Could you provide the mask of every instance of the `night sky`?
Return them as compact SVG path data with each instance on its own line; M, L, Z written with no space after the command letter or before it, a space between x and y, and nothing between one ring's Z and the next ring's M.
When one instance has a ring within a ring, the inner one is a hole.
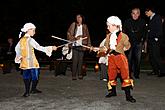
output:
M31 22L35 24L37 28L36 31L36 40L41 43L46 45L62 43L61 41L57 41L56 39L51 38L51 35L55 35L66 39L66 32L69 26L73 21L75 19L75 15L78 13L82 13L85 17L86 23L88 26L90 32L92 43L93 45L97 45L98 46L105 36L105 33L106 25L105 25L107 17L112 16L110 15L115 15L119 16L122 20L123 22L126 18L130 17L130 8L133 6L139 6L142 10L142 17L146 17L144 15L144 10L146 5L149 4L154 4L154 6L160 14L163 14L162 9L163 11L162 1L156 0L154 0L156 2L151 2L152 0L113 0L115 1L109 0L97 0L99 1L93 0L51 0L53 1L47 0L4 0L6 1L1 1L0 6L1 15L0 20L0 41L1 43L9 37L13 37L17 42L18 38L18 35L23 25L27 22Z

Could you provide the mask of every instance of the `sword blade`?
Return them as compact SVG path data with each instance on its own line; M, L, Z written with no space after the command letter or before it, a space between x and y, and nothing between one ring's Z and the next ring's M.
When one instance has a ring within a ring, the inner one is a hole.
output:
M57 48L59 48L69 44L70 44L72 43L68 43L64 44L57 46Z
M61 38L60 38L56 36L50 36L52 37L60 40L65 41L69 43L75 43L80 44L78 43L75 41L71 41ZM90 49L90 47L82 44L81 43L80 46ZM87 39L87 37L83 37L85 38L82 38L82 40ZM62 46L63 46L63 45L62 44ZM61 47L61 46L60 45L60 47Z
M69 43L74 43L74 42L61 38L54 36L50 36L52 37L60 40L65 41Z

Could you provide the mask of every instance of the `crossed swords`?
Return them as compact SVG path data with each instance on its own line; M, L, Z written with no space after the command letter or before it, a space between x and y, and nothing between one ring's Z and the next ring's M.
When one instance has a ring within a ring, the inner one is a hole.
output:
M68 43L60 45L61 46L57 46L57 48L63 47L64 46L68 44L76 43L83 47L91 49L89 48L91 47L84 45L80 44L77 42L76 41L78 40L74 41L70 41L56 36L52 36L52 37L63 41L68 42ZM83 37L85 38L82 38L82 40L87 39L87 37Z
M76 41L78 40L72 41L70 41L56 36L50 36L53 38L57 38L55 39L61 40L67 42L68 42L68 43L57 46L57 48L63 47L64 46L68 44L76 43L83 47L87 48L94 51L95 52L99 51L99 48L95 47L85 46L87 45L80 44L77 42ZM82 38L82 40L87 39L87 37L83 37L85 38Z

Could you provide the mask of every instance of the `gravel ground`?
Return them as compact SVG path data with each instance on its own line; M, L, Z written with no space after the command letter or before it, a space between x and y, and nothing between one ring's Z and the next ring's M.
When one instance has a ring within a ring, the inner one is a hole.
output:
M71 81L71 73L68 69L65 76L61 75L54 77L54 71L45 70L41 70L40 81L38 87L44 93L38 94L32 94L26 98L22 97L24 91L24 87L22 77L19 72L13 70L13 73L3 75L0 69L0 110L165 110L165 77L159 78L155 76L147 76L148 71L142 71L140 78L141 79L135 80L135 86L132 92L132 94L137 101L136 103L131 103L126 101L124 91L121 90L120 81L118 81L117 92L117 96L110 98L105 98L106 92L107 94L106 82L99 80L99 74L94 72L93 70L87 71L87 75L85 76L83 80L79 80Z

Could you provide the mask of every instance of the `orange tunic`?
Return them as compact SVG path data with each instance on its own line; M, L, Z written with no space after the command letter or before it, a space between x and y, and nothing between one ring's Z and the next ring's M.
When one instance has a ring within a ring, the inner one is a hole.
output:
M117 38L117 42L116 49L115 51L119 54L115 55L112 53L110 53L114 50L110 50L108 58L108 74L109 80L108 85L108 89L111 89L111 86L116 86L117 82L116 80L117 74L120 74L123 81L122 83L122 87L133 86L132 80L129 77L129 71L128 62L126 57L124 51L129 49L131 45L130 44L129 39L127 35L121 32L120 33ZM109 50L110 48L109 43L110 33L108 37L107 35L107 41L106 41L105 45Z

